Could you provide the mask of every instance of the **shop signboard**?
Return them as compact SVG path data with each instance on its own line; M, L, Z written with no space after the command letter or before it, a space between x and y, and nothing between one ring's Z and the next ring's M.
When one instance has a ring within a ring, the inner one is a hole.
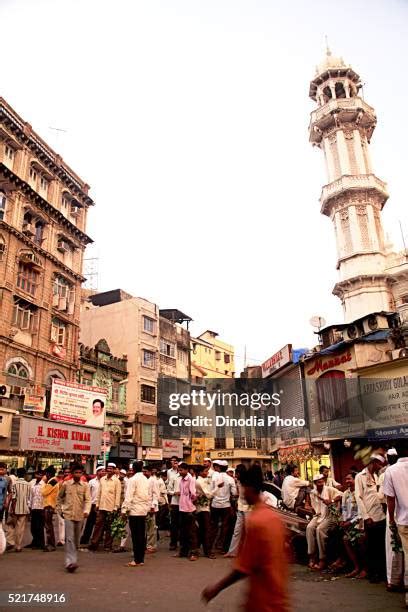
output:
M24 398L23 411L31 412L36 413L43 415L45 408L45 397L43 394L39 393L37 389L33 389L27 388Z
M151 448L146 448L146 452L145 457L146 460L162 460L163 458L163 452L162 448L157 448L149 447Z
M272 356L262 364L262 377L264 378L274 373L279 370L286 365L292 362L292 345L288 344Z
M101 450L101 433L99 429L76 426L60 423L56 424L49 420L26 417L21 417L20 422L20 426L19 449L24 450L61 454L99 455Z
M390 438L406 437L406 432L408 428L408 365L404 365L397 368L393 367L383 371L382 375L370 376L365 375L359 379L365 426L368 434L374 439L378 439L382 436Z
M176 456L179 458L183 458L183 444L182 440L176 439L162 439L163 458L171 458L172 456Z
M93 387L73 382L69 382L57 379L53 380L52 387L50 407L50 419L62 422L88 426L98 428L103 428L105 417L105 406L107 398L107 388Z

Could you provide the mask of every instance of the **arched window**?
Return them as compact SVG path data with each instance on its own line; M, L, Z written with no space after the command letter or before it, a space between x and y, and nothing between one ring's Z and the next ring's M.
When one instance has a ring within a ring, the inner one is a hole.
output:
M35 225L35 230L34 241L38 243L39 244L41 244L43 240L44 224L43 220L38 220Z
M0 220L3 220L5 216L6 203L7 201L5 193L2 191L0 191Z
M10 364L7 370L8 375L24 379L26 380L29 379L29 373L28 369L25 365L20 362L15 362L11 364Z
M343 82L337 82L335 85L335 91L336 97L337 99L346 98L346 94Z
M322 374L316 381L317 393L320 421L324 422L349 417L349 410L345 377L345 373L341 371L333 370Z
M326 86L323 91L324 97L325 95L325 100L326 102L330 99L332 98L332 94L331 90L329 86Z
M6 250L6 246L4 238L1 234L0 237L0 263L2 260Z

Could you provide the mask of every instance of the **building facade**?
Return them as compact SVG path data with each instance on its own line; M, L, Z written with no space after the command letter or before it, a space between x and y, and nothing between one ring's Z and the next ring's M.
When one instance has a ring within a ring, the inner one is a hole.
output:
M80 367L78 375L78 382L89 386L107 389L107 398L105 406L106 413L103 440L103 450L106 454L111 451L112 447L116 448L121 439L124 427L123 423L126 418L126 389L128 372L127 367L127 356L117 357L113 356L109 346L105 339L100 339L93 348L80 344Z
M198 374L205 372L202 378L235 378L234 347L226 343L218 338L218 333L207 329L205 332L195 338L191 337L191 348L192 352L191 359L193 369L196 369Z
M159 310L158 306L142 298L134 297L120 290L113 290L107 292L92 294L87 302L83 303L81 314L81 342L89 347L95 345L101 337L105 339L114 355L127 355L127 366L126 417L121 439L137 443L140 448L157 447L157 383L159 371L160 345L159 322Z
M78 342L83 255L86 245L92 241L86 234L87 210L94 203L89 195L89 187L5 101L0 97L0 366L0 385L4 385L0 404L1 410L22 409L27 395L36 396L39 402L48 400L53 378L59 378L71 381L76 379L79 363Z

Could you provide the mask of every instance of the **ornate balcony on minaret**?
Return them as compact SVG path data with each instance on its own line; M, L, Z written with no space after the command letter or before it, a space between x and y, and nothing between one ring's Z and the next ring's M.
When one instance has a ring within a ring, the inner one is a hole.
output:
M332 220L336 237L338 258L337 267L340 273L340 282L335 285L334 292L342 301L346 320L350 321L371 312L389 310L392 299L389 280L384 273L386 266L384 236L381 219L381 212L388 198L387 187L374 173L370 156L369 145L377 120L374 109L366 103L360 95L362 87L359 75L339 57L334 57L327 48L326 58L316 69L316 74L310 85L309 95L319 107L312 112L309 126L310 142L324 151L328 181L323 187L320 199L322 213Z

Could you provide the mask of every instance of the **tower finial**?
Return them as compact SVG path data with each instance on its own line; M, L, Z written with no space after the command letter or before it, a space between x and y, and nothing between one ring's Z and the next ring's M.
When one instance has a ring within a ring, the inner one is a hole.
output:
M331 56L331 51L329 47L328 41L328 37L329 36L325 35L326 49L326 54L327 56Z

